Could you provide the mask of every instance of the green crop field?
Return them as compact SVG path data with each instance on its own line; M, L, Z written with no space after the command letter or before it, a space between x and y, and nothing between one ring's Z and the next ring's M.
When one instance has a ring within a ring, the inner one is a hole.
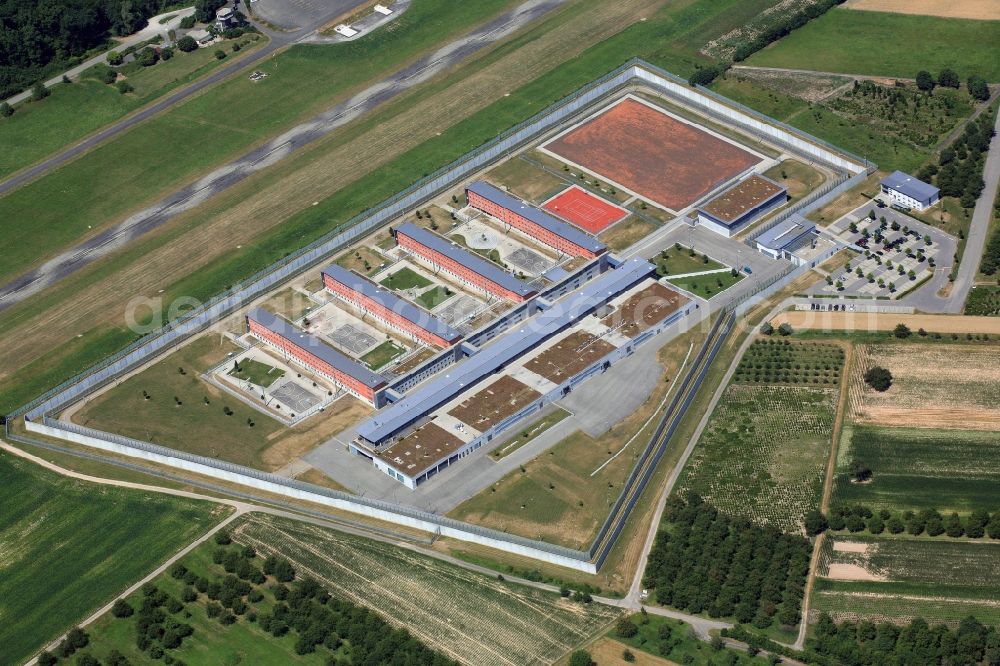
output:
M380 282L382 285L393 290L404 290L427 287L432 284L431 281L421 275L408 267L404 267Z
M300 571L307 573L334 593L371 608L396 626L402 626L433 648L463 662L482 666L539 663L550 663L603 628L618 614L615 608L575 603L551 593L514 585L406 550L349 535L272 516L253 514L232 530L235 541L255 547L259 553L282 555Z
M814 610L828 612L835 616L901 622L920 616L930 622L945 622L952 625L972 614L986 624L1000 624L1000 604L996 600L1000 594L1000 544L951 541L935 541L894 537L838 538L824 548L814 598ZM864 571L861 575L837 570L837 565Z
M1000 473L995 464L1000 458L1000 433L985 431L973 431L875 427L854 425L845 428L838 457L838 469L834 487L834 499L841 504L863 504L870 507L897 510L932 508L942 512L967 512L979 509L990 511L1000 509ZM860 461L872 470L872 481L861 484L851 482L849 469L852 461Z
M723 511L788 531L799 531L805 513L819 505L825 466L830 446L838 394L837 389L782 386L752 386L733 384L726 389L679 480L679 492L694 491Z
M934 73L945 67L953 68L963 80L976 73L991 82L1000 81L1000 59L996 58L995 45L1000 42L1000 21L985 21L865 11L841 8L835 8L749 58L747 65L804 69L820 71L913 78L918 70L926 69Z
M231 54L226 60L218 60L214 55L214 49L202 49L186 54L177 50L173 59L129 73L127 79L135 89L134 94L122 95L112 86L95 79L98 72L85 72L78 82L53 86L51 95L40 103L26 102L17 106L14 116L0 120L0 142L5 148L0 154L0 179L27 166L162 96L173 89L196 79L236 57L240 57L267 42L259 34L235 40L245 44L239 54ZM228 52L231 42L226 41L219 45Z
M265 388L270 386L276 381L284 376L284 371L261 362L251 359L246 359L239 364L239 369L234 368L229 371L229 375L252 383Z
M769 338L755 341L742 358L734 375L734 381L741 383L838 385L840 380L844 359L844 352L839 346L830 344L793 342L789 340Z
M384 366L405 352L406 348L391 340L387 340L382 343L361 357L360 360L370 368L376 370Z
M4 454L0 460L0 551L0 637L2 663L19 663L126 588L221 519L225 512L211 504L66 479Z

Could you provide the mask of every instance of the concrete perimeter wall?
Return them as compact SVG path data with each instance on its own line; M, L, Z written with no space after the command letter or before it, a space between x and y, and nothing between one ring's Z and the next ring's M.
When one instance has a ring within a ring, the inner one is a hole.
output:
M451 538L473 543L592 574L597 573L596 565L589 561L589 554L497 532L434 515L332 491L294 481L248 468L214 461L210 464L199 461L197 456L188 456L172 450L122 438L68 423L45 419L46 423L26 422L26 429L31 432L68 441L109 452L148 461L285 496L328 506L333 508ZM120 443L111 439L125 440Z

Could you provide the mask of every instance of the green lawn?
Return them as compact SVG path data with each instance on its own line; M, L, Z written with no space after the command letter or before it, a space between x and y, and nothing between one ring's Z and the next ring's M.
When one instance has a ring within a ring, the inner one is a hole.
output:
M173 58L129 74L127 80L136 89L132 94L122 95L112 86L104 84L86 73L78 82L53 86L51 95L39 103L26 102L18 105L13 116L0 120L0 142L5 148L0 154L0 179L82 138L180 86L189 82L265 43L266 37L253 41L248 37L243 39L247 44L240 52L220 61L214 57L215 48L198 50L187 54L177 50ZM220 47L230 52L230 42L224 42Z
M399 356L406 352L406 348L391 340L387 340L359 358L366 365L373 370L377 370L386 365Z
M393 22L392 27L347 44L294 46L257 67L270 76L257 84L240 74L140 125L128 133L32 183L0 199L0 227L10 247L0 272L0 279L14 275L40 259L44 255L79 240L89 227L101 226L152 198L189 181L194 175L268 137L276 135L297 120L329 107L333 100L357 86L393 70L420 53L464 31L513 4L512 0L481 0L454 13L451 3L441 0L423 0ZM231 122L233 110L244 108L251 99L253 112L242 114L238 122Z
M270 386L276 381L284 376L284 371L277 368L252 359L247 359L239 363L239 369L233 368L228 373L229 375L252 383L265 388Z
M224 512L210 504L120 488L90 484L61 477L4 454L0 460L0 546L0 641L3 663L21 663L35 651L108 601L221 519Z
M958 72L963 81L970 75L977 74L992 82L1000 81L1000 60L996 53L996 46L1000 41L1000 21L985 21L865 11L842 8L835 8L749 58L746 65L793 68L846 73L891 76L913 78L919 70L926 69L935 74L947 66Z
M722 292L743 279L742 273L737 273L734 277L731 271L675 279L667 279L671 283L696 295L709 299Z
M693 637L691 626L681 621L657 615L637 613L629 617L639 630L633 637L622 637L615 626L607 632L607 636L628 645L633 649L664 658L675 664L689 664L699 666L709 666L720 663L761 666L769 663L764 657L751 657L745 653L723 648L724 653L713 649L705 642Z
M416 302L423 307L429 310L434 308L450 298L455 294L446 287L439 285L422 293L416 298Z
M657 266L658 272L661 276L677 275L725 268L725 265L711 259L705 255L687 247L676 245L668 249L661 251L654 260Z
M432 282L423 276L408 267L405 267L395 272L385 279L381 281L381 285L393 290L400 290L400 291L430 286Z

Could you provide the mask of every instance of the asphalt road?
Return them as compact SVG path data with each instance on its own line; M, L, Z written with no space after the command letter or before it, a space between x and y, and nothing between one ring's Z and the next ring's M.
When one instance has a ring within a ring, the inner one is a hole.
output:
M493 44L562 4L567 0L528 0L522 4L395 73L308 121L299 125L212 172L210 176L192 182L153 205L55 257L39 267L19 276L0 289L0 311L19 302L114 251L138 237L166 223L174 217L323 137L332 131L434 76L448 67ZM117 131L114 125L70 150L37 166L25 173L44 171L52 161L66 161L100 141L120 132L179 101L176 95L124 121L129 124ZM276 34L263 51L255 54L252 61L245 61L219 72L200 83L199 90L291 42ZM187 96L194 91L188 89L178 95ZM306 33L294 41L308 37Z

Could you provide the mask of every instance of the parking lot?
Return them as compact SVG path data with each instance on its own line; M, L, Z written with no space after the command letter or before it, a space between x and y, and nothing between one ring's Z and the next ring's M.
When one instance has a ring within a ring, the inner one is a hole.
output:
M827 230L840 240L854 247L857 252L844 267L835 271L810 289L811 294L851 296L878 299L894 299L926 282L937 272L949 273L957 243L956 239L899 211L869 203L857 209L830 225Z

